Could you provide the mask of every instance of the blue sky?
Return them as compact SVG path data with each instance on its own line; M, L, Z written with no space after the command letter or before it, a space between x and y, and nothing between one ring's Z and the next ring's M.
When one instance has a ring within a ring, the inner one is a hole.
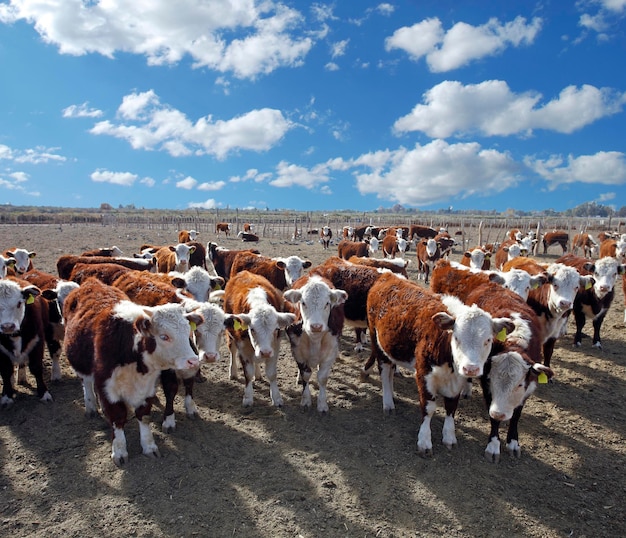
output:
M99 208L101 203L150 208L237 208L369 211L398 204L417 209L563 210L591 201L619 208L626 204L626 0L464 1L433 0L313 2L260 0L0 0L0 204Z

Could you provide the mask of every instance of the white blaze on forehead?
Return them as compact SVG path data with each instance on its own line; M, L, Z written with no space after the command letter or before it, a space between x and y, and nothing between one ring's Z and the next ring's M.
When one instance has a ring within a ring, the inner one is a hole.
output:
M619 265L618 260L612 257L605 257L596 261L594 265L594 270L593 277L595 281L594 286L594 290L597 296L601 299L610 292L614 288L618 273Z
M527 385L526 379L530 366L517 352L509 352L492 356L491 361L491 369L489 375L489 379L492 396L492 401L489 408L490 415L498 420L509 420L515 408L522 404L529 395L534 391L536 384Z
M188 262L189 260L190 252L193 248L184 243L180 243L176 245L174 250L176 258L176 263L179 264L182 262Z
M442 300L449 312L456 319L452 332L453 336L451 342L453 359L459 373L463 375L463 367L479 368L477 375L481 375L485 363L492 348L494 328L492 317L486 312L475 305L469 306L465 305L455 297L444 295Z
M329 285L317 276L312 276L306 285L297 290L290 290L285 293L285 297L293 302L299 302L304 328L308 333L312 332L312 327L316 325L321 327L321 331L328 331L328 321L331 308L335 305L345 301L347 294L342 290L331 289Z
M435 255L437 248L437 243L433 238L429 238L427 241L426 246L426 252L429 257L431 257Z

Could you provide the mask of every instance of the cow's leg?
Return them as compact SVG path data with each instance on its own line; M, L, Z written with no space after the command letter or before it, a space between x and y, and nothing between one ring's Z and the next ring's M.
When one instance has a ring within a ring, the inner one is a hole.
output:
M445 397L444 400L444 405L446 413L446 416L444 420L442 440L443 444L450 450L457 442L455 431L454 417L458 404L459 396L453 398Z
M161 382L165 397L164 419L162 425L162 432L169 433L175 431L176 423L174 409L174 400L178 390L178 381L176 373L172 368L161 372Z
M582 333L585 323L586 319L585 314L582 310L575 310L574 313L575 323L576 327L576 331L574 337L574 346L579 347L582 345Z
M607 313L607 309L603 309L598 315L594 317L593 322L594 333L593 338L593 347L597 348L602 349L600 334L600 330L605 317Z
M230 355L230 366L229 364L230 378L232 380L238 380L237 363L237 358L238 354L237 345L235 340L233 336L228 335L228 344Z
M329 409L327 402L327 384L331 371L332 366L337 353L337 349L333 349L328 356L329 358L321 363L318 370L317 377L319 388L317 406L318 413L327 413Z
M422 413L423 419L418 434L418 441L417 445L419 453L425 456L432 456L432 451L433 447L432 444L431 423L432 417L436 409L436 401L432 399L426 402L422 407Z
M127 419L127 408L124 402L111 403L106 400L104 395L101 394L101 402L105 415L111 424L113 429L112 450L111 456L114 462L118 466L122 465L128 460L128 455L126 439L124 431L124 427Z
M283 400L278 387L277 378L278 351L269 358L265 360L265 374L269 382L270 388L270 397L273 405L277 407L283 407Z
M248 407L252 406L253 402L254 381L255 365L253 360L247 361L240 355L241 360L244 374L245 382L244 394L242 403L244 407Z
M14 365L8 357L4 356L0 356L0 374L3 384L0 402L1 407L6 407L12 405L14 402L15 392L13 382Z
M507 450L511 456L521 457L521 448L519 443L518 424L522 412L523 404L515 408L509 423L509 426L507 436Z
M549 338L543 345L543 357L544 359L543 364L548 367L550 367L551 358L553 354L554 349L556 340L555 338Z
M152 431L150 425L150 414L151 406L150 402L148 402L134 411L138 422L140 434L140 442L142 447L142 451L144 455L150 456L155 458L160 457L160 453L154 440Z
M185 396L184 405L186 413L188 417L194 417L198 415L198 409L193 399L193 391L195 379L195 375L188 378L183 379L183 383L185 390Z
M384 361L381 366L380 373L382 383L383 401L383 413L389 413L393 412L395 408L394 399L394 390L393 386L394 374L394 365L388 361Z
M500 461L501 445L499 434L499 430L501 422L490 417L490 428L489 440L487 445L485 449L485 458L491 463L497 463Z
M43 362L44 346L43 342L39 342L35 348L31 352L28 364L29 364L29 369L36 381L36 391L38 396L42 402L51 402L53 399L49 392L43 376Z
M299 376L300 382L303 386L302 395L300 405L303 409L308 409L311 405L310 380L312 374L311 369L308 365L309 364L298 362Z
M94 389L94 379L93 375L91 375L82 377L84 399L85 407L85 417L92 418L98 415L98 404L96 395Z

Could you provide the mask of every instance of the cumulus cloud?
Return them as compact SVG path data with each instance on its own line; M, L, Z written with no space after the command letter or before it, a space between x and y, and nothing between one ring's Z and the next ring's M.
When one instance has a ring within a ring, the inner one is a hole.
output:
M430 70L434 72L445 72L462 67L476 60L499 54L508 47L516 47L532 43L541 29L542 20L535 17L529 24L524 17L517 17L513 21L502 23L493 17L485 25L475 26L462 22L456 24L446 32L439 18L426 19L409 27L398 28L385 42L385 50L390 51L396 49L404 50L415 62L425 57Z
M180 181L176 182L176 187L188 190L192 189L197 185L198 181L192 177L191 176L187 176L187 177Z
M77 105L71 105L62 110L62 116L66 118L85 118L83 117L94 118L100 117L104 114L100 109L90 108L87 102Z
M108 183L128 187L132 186L138 178L138 175L128 172L113 172L108 170L100 169L93 172L90 176L93 182Z
M269 181L269 184L276 187L286 187L299 186L308 189L313 189L329 181L328 171L326 167L322 165L309 169L282 161L278 165L276 169L276 178Z
M194 67L205 67L221 72L230 72L241 78L252 78L279 68L300 65L314 44L312 37L302 35L303 16L300 12L278 2L243 2L191 0L176 3L169 0L152 0L148 2L88 2L81 0L49 0L45 2L34 0L11 0L0 5L0 21L7 23L22 21L32 25L46 43L56 46L62 54L80 55L95 53L111 58L120 52L145 56L149 65L175 64L188 55L192 60Z
M218 207L222 204L218 204L214 199L207 199L207 200L203 202L193 203L189 203L188 206L189 208L208 209L214 209Z
M204 182L198 185L197 189L203 191L217 191L223 189L227 182L223 181L216 181L214 182Z
M530 135L534 129L552 130L563 133L571 133L601 118L621 112L626 101L626 93L621 93L608 88L597 88L591 85L565 87L557 97L544 104L540 103L542 96L535 92L517 94L511 91L506 82L498 80L489 80L476 84L465 85L457 81L445 81L433 87L424 94L423 103L416 105L410 113L395 122L393 128L396 133L420 131L435 139L476 132L486 136L506 136L516 134Z
M576 156L570 155L565 158L560 155L554 155L547 159L536 159L528 156L525 160L525 164L548 182L552 191L562 184L577 183L612 185L621 185L626 184L626 157L624 153L614 151L608 152L601 151L591 155Z
M46 148L42 146L20 150L13 149L6 145L0 144L0 160L2 159L11 161L22 164L45 164L51 162L66 162L66 157L63 156L56 153L59 148Z
M211 115L199 118L194 122L180 111L161 103L154 91L150 90L145 92L131 94L124 97L118 111L119 123L108 120L97 122L89 132L96 135L107 135L125 140L135 149L151 150L156 149L164 151L175 157L193 154L208 154L223 160L228 154L242 150L257 151L267 151L280 141L287 132L296 126L278 110L266 108L249 111L239 116L226 120L214 120Z

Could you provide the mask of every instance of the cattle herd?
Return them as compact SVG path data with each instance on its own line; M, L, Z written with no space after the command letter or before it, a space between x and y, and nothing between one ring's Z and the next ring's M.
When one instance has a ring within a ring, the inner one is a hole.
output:
M416 447L421 454L432 455L431 420L442 397L445 414L441 439L448 449L457 443L454 418L460 398L468 397L474 379L481 385L491 427L484 454L491 463L501 458L500 425L508 421L505 448L513 457L521 457L518 427L524 405L540 383L549 383L555 374L551 361L556 341L564 337L570 316L575 322L574 346L580 346L586 321L593 326L592 346L602 348L601 325L613 301L616 278L625 276L626 237L608 233L596 240L584 232L570 239L567 232L556 230L537 239L533 233L513 229L501 244L461 245L446 231L419 225L381 229L370 226L319 229L319 249L330 250L326 261L317 265L297 255L266 257L252 224L236 235L243 242L258 242L260 248L231 249L219 244L221 234L230 236L232 224L217 223L214 240L202 243L196 230L180 231L177 244L139 245L131 257L114 246L58 256L55 275L36 269L36 254L25 245L7 246L0 257L0 374L2 378L1 406L16 405L16 384L25 383L27 368L35 380L37 396L45 403L53 400L45 380L60 381L63 355L82 382L85 412L89 417L103 413L112 430L111 458L119 466L129 459L124 430L130 410L138 424L143 454L160 455L148 420L157 391L162 390L165 397L162 431L170 432L176 428L174 404L181 383L184 388L184 410L189 417L199 414L193 398L194 384L203 381L202 365L219 361L222 344L228 349L231 380L243 375L242 405L250 408L261 395L255 394L255 380L267 379L271 406L286 406L277 377L280 340L288 342L301 388L300 407L312 408L311 378L317 380L316 412L329 413L327 390L343 330L353 329L356 351L369 347L371 353L361 368L360 377L381 376L383 413L394 411L394 378L408 372L415 377L417 402L422 416ZM561 246L563 255L551 264L541 263L534 254L539 244ZM413 281L406 272L412 250L417 277ZM50 355L51 372L44 372L44 350ZM455 248L460 254L460 263L449 258Z

